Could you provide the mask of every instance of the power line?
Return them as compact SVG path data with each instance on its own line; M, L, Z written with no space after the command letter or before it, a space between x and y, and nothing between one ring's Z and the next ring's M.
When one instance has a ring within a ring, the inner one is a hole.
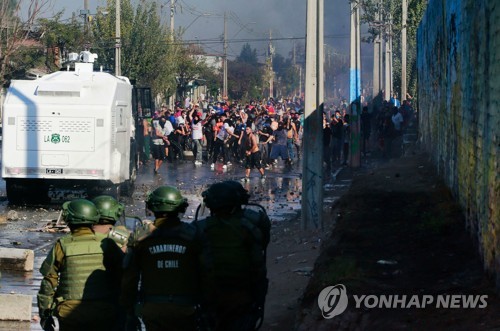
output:
M197 16L207 14L211 15L209 16L223 17L223 15L209 12L202 12L196 9L197 8L190 5L183 0L180 1L185 5L185 7L190 14Z
M250 42L267 42L271 39L267 38L243 38L239 39L227 39L227 42L233 43ZM297 40L303 40L306 38L304 37L284 37L280 38L272 38L271 41L278 41ZM217 41L213 39L209 39L205 40L203 39L199 39L199 41L205 43L209 44L218 43L222 43L222 41ZM194 41L189 40L185 40L180 43L180 44L187 43L191 43Z
M305 40L305 37L274 37L270 39L268 38L249 38L231 39L227 39L228 44L246 43L263 42L268 42L271 40L271 42L282 41ZM162 42L171 45L175 45L179 46L193 44L202 44L206 47L210 47L207 45L223 45L224 41L219 38L208 38L210 39L205 39L183 40L171 42L167 40ZM325 38L332 39L349 38L349 34L337 34L333 35L325 35ZM98 42L104 45L104 44L109 43L110 47L114 49L114 38L109 40L102 40Z
M227 42L231 43L252 42L258 42L281 41L305 40L305 37L274 37L270 39L268 38L251 38L231 39L227 39ZM224 42L217 38L212 38L208 39L204 39L188 40L184 40L178 43L181 45L184 43L190 43L197 42L209 44L216 44ZM325 35L324 38L327 39L335 39L348 38L351 36L348 34L334 34L330 35ZM362 36L368 35L367 33Z

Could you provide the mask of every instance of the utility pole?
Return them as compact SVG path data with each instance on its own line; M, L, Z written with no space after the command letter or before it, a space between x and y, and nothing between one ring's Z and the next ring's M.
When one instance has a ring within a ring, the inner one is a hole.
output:
M175 10L176 0L171 0L170 9L170 40L173 41L174 39L175 27L174 22L174 18Z
M89 44L89 23L90 13L88 5L88 0L84 0L84 9L80 11L80 15L83 19L83 34L85 39L84 44L84 50L89 50L90 45Z
M227 12L225 12L224 15L224 31L223 56L223 98L227 98L228 94L228 90L227 73L228 70L227 65L227 18Z
M302 98L302 66L299 66L299 98Z
M292 56L293 66L295 70L299 69L297 68L296 57L296 43L294 40L293 45L292 52ZM297 92L295 88L294 93L296 96L297 94Z
M350 28L350 119L349 117L350 123L350 165L356 168L360 166L360 123L361 101L361 82L360 41L360 23L359 6L353 2L351 2Z
M171 0L170 3L170 40L173 44L174 40L175 30L174 18L175 12L176 0ZM168 99L168 105L170 109L174 109L176 94L176 92L173 93L175 94L171 94Z
M379 87L377 95L381 94L380 95L381 97L379 101L380 102L382 101L382 97L381 92L383 88L384 84L384 68L383 64L384 52L383 54L384 46L384 42L382 30L384 28L383 25L379 31L378 40L379 40L378 57L379 79L378 81ZM380 23L384 23L382 21L382 15L381 8L382 4L381 0L380 0L378 4L378 18Z
M381 29L382 31L380 8L380 2L378 2L377 5L376 23L380 30L379 31L375 38L374 45L374 51L373 74L373 86L371 108L371 112L373 112L374 102L379 94L383 84L382 81L382 44Z
M299 93L295 93L296 95L298 94L299 98L302 96L302 65L298 64L297 63L296 58L297 54L296 49L296 44L294 40L293 47L293 64L297 71L298 68L299 76L299 85L298 92Z
M391 97L392 91L392 34L391 21L392 15L389 18L388 29L387 27L388 32L386 32L387 36L387 40L385 44L385 84L384 99L388 101Z
M324 76L322 71L324 57L323 52L324 0L307 0L306 36L306 60L305 87L304 140L307 144L304 150L302 188L302 198L301 205L302 209L301 228L307 230L323 228L323 145L322 141L323 117L323 88Z
M390 93L390 97L392 97L394 93L393 86L393 41L392 20L392 13L390 13L389 18L389 44L390 50L389 65L390 63L389 70L390 68L389 73Z
M320 116L319 122L321 125L322 130L323 113L324 107L324 97L325 91L324 87L325 83L325 77L324 64L325 60L324 41L324 0L318 0L317 5L317 41L316 41L318 50L317 55L317 78L318 82L317 89L317 103ZM322 161L320 162L321 166L319 167L322 171ZM323 156L323 152L321 152L321 156ZM323 147L322 143L320 147Z
M274 78L273 65L273 61L274 49L272 43L272 31L270 28L269 33L269 39L268 54L269 52L268 59L268 63L269 83L269 97L273 97L274 95Z
M176 0L171 0L170 3L170 40L173 44L174 40L175 29L174 18L175 10ZM176 86L176 91L173 93L169 93L171 94L168 98L168 106L170 109L174 109L176 95L177 93L177 84Z
M84 12L85 10L84 18L84 34L87 39L88 39L89 26L88 22L89 16L90 10L89 12L88 0L84 0Z
M323 61L323 65L327 64L327 69L322 71L324 75L324 80L323 87L325 86L328 81L328 86L330 86L331 63L331 51L330 53L331 48L326 44L324 44L324 51L323 55L324 57ZM323 100L328 99L330 89L323 89Z
M121 76L121 35L120 26L121 24L120 19L121 7L120 0L116 0L116 4L115 35L115 75L117 76Z
M402 65L401 70L401 93L400 100L402 101L406 99L407 89L407 83L406 79L407 75L407 21L407 0L402 0L402 19L401 42L401 53L402 51L401 58L402 56L401 65Z

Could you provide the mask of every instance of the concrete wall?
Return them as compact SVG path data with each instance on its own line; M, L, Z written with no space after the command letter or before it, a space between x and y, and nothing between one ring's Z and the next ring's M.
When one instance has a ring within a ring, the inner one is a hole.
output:
M430 153L440 174L444 179L463 208L467 221L467 225L477 242L487 270L496 274L497 286L500 286L500 182L499 178L500 134L500 3L496 0L430 0L417 34L418 52L418 92L422 144Z

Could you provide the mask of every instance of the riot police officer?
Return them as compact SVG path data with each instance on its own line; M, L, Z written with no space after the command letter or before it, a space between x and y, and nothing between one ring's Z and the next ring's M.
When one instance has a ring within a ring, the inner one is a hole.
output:
M115 317L117 313L117 305L113 303L113 299L117 297L119 289L116 285L120 275L123 254L115 243L104 235L96 232L91 228L99 221L99 214L95 205L90 201L83 199L78 199L63 203L62 217L69 227L72 233L59 238L42 264L40 271L43 277L37 299L42 328L46 330L53 330L53 322L52 315L57 316L59 323L59 330L109 330L113 326Z
M155 228L150 235L142 239L128 250L125 260L121 302L129 314L133 314L138 311L148 331L155 330L196 330L199 325L197 310L202 302L206 287L204 282L207 271L203 264L203 239L195 226L181 221L178 215L185 212L188 205L187 201L176 187L169 186L161 186L149 194L146 200L147 209L154 213L155 219L154 224Z
M124 212L124 205L111 196L107 195L101 195L94 198L92 201L95 205L100 215L99 219L96 225L92 226L95 232L106 234L109 238L113 239L120 248L121 248L124 253L131 238L131 233L123 224L120 220L125 219ZM142 226L142 221L138 221Z
M131 236L131 232L124 226L122 220L125 220L124 209L124 205L116 200L114 197L107 195L101 195L94 198L92 201L95 205L100 215L98 222L93 226L93 230L97 233L102 233L115 242L121 249L125 253L127 249L127 245ZM113 330L123 330L126 322L126 316L122 309L120 310ZM118 306L118 296L115 302Z
M254 330L259 328L262 322L265 298L267 291L266 249L270 238L270 221L263 207L256 205L258 210L242 207L249 204L248 200L250 196L240 183L233 181L225 181L212 185L202 193L204 203L210 210L210 216L198 222L198 226L206 236L211 254L214 269L215 297L210 306L210 312L214 315L215 323L215 330L234 331Z
M124 212L124 205L111 196L105 195L96 196L92 201L95 205L100 215L99 219L96 225L94 225L94 231L100 233L107 234L120 219Z

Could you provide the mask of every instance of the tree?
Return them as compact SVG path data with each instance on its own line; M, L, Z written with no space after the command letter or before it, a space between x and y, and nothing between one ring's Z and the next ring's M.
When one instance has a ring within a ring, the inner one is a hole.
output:
M246 42L243 46L239 56L236 58L237 62L241 62L246 63L252 65L257 65L258 63L257 53L256 48L252 50L250 44Z
M392 14L393 56L393 73L394 81L393 88L396 92L400 90L401 82L401 30L402 0L379 1L375 0L350 0L357 3L363 11L361 22L370 24L370 31L372 37L365 40L371 42L378 33L385 37L389 26L389 18ZM426 9L428 0L408 0L407 39L407 90L412 95L416 95L417 82L416 59L416 53L417 49L416 40L416 34L418 26ZM382 21L378 22L376 14L379 8L382 15Z
M324 84L325 88L324 95L326 102L340 103L345 97L344 92L348 90L349 68L349 55L347 54L338 53L333 47L325 46L325 52L324 71L325 75L324 79L325 83Z
M165 27L161 24L160 18L157 13L156 2L140 4L137 8L136 13L130 30L127 34L127 39L124 40L122 56L122 63L125 75L135 78L138 84L147 85L152 87L153 91L159 92L163 90L173 82L173 75L168 71L169 67L168 59L169 51L169 47L168 42L169 34Z
M273 58L272 65L273 63L273 70L277 77L280 82L280 86L284 95L292 95L299 85L299 78L300 80L298 69L293 64L293 58L286 59L280 54L276 54Z
M244 62L233 61L229 61L228 68L228 89L229 97L233 99L240 100L256 99L260 97L261 91L263 72L262 68L258 66L254 66Z
M47 71L45 64L46 52L42 45L32 45L28 46L23 46L18 49L15 54L10 57L9 68L8 73L5 74L6 83L10 82L13 79L24 79L28 76L38 74L38 73L43 74ZM32 71L33 68L37 68L41 70L34 72Z
M196 79L201 78L200 75L207 67L202 57L197 57L193 55L187 47L183 47L178 50L176 55L175 60L177 64L177 70L178 92L181 97L184 97L187 87L189 83Z
M33 28L36 21L48 4L49 0L3 0L0 4L0 75L2 86L5 85L9 75L14 71L15 67L13 60L13 56L21 49L26 47L28 40L33 32ZM23 7L28 9L25 20L21 18L21 10Z
M141 2L134 11L130 0L121 0L121 26L122 74L136 81L137 85L150 86L154 95L161 95L165 98L176 91L177 84L176 79L179 61L185 60L181 57L183 47L179 42L176 37L174 41L170 41L170 32L161 23L156 2ZM115 58L115 0L108 0L106 8L99 9L93 28L93 33L96 38L94 42L99 55L99 62L110 68L114 68ZM111 13L103 16L104 12Z
M281 86L283 90L283 94L287 96L292 96L300 85L299 80L300 79L299 74L298 68L295 66L291 65L286 67L279 77L281 78Z
M239 56L233 61L228 61L228 92L231 99L255 99L260 97L264 71L259 65L257 61L257 54L255 49L251 49L250 45L247 42L242 48Z
M212 67L207 66L209 65L204 64L199 66L199 77L204 80L209 95L217 95L219 89L221 84L222 78L222 73L220 70L216 70Z
M408 0L408 7L407 32L407 78L407 84L408 92L413 96L417 96L417 68L416 64L417 56L417 32L418 26L424 14L427 7L428 0ZM401 28L401 6L397 7L396 18L394 21L400 32ZM401 52L401 38L399 38L394 44L394 51L400 54ZM400 74L395 77L395 82L399 87L401 84L400 80L401 76ZM398 59L400 69L401 65L401 59ZM405 95L400 97L405 98ZM399 69L399 73L402 71Z
M115 51L116 37L115 29L116 15L116 4L115 0L107 0L107 3L105 7L98 7L96 16L91 27L92 35L93 35L92 46L93 51L96 51L99 57L98 60L101 65L103 65L106 70L114 71L115 61ZM128 42L134 21L134 10L130 1L131 0L121 0L120 5L121 12L120 15L120 30L121 36L122 58L124 57L125 49L131 44ZM125 75L126 65L122 65L123 74Z
M61 22L61 18L63 13L62 11L55 15L52 19L43 18L38 20L38 31L40 36L40 40L47 50L45 58L45 65L50 71L59 70L62 64L62 60L68 52L78 52L83 50L83 45L85 41L81 23L74 18L67 22Z

